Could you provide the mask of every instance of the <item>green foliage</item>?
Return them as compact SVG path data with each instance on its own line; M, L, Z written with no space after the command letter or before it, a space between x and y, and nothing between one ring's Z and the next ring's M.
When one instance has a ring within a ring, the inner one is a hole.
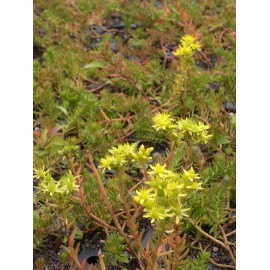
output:
M224 223L227 213L225 210L226 206L226 187L220 183L216 183L218 184L213 184L211 187L209 198L209 207L207 213L208 211L208 218L212 227L213 228L209 232L214 232L216 235L216 231L220 225Z
M198 94L198 93L203 92L205 96L206 92L211 79L210 75L206 73L200 72L190 78L190 85L191 89L194 89L194 92Z
M236 100L236 77L235 73L228 73L223 75L219 78L221 85L224 87L226 96L227 96L227 99L235 104Z
M175 149L175 153L169 164L171 172L172 171L179 171L183 163L185 154L187 150L187 146L186 144L182 144L177 148ZM171 153L169 152L166 154L168 155Z
M52 224L51 218L49 214L47 213L46 212L45 207L39 206L41 207L37 210L34 210L33 217L33 245L34 249L38 249L42 247L45 243L47 239L49 233L49 229Z
M132 111L133 103L133 99L130 98L122 94L118 93L109 93L108 91L104 90L102 91L101 92L101 105L105 112L108 117L117 118L117 113L119 113L125 116L128 112Z
M206 167L201 173L203 181L206 184L210 184L214 182L223 181L227 179L228 178L232 179L232 183L234 179L235 181L235 174L236 162L235 158L229 159L228 160L224 154L216 154L211 165L211 166Z
M125 250L126 246L123 241L123 239L118 233L114 233L114 232L110 234L109 235L106 241L104 249L105 251L105 259L107 262L107 264L111 264L115 266L119 266L119 264L126 263L128 263L128 255L126 251Z
M144 114L143 116L139 116L134 126L134 131L138 139L146 140L146 141L155 145L156 145L165 141L165 134L159 133L158 134L152 126L152 118L150 114Z
M55 100L55 93L48 87L44 88L44 89L39 86L37 86L34 90L34 119L36 120L36 124L42 124L46 127L47 126L51 127L55 125L57 122L57 116L59 113L59 109L57 108L57 104Z
M72 19L72 17L64 10L68 8L68 6L66 5L59 5L60 1L54 1L51 5L50 9L46 9L43 13L43 15L44 19L49 21L53 24L55 25L59 25L64 22L73 20Z
M69 259L69 257L68 253L67 253L63 251L61 253L60 251L59 258L60 262L63 264L67 263Z
M39 257L41 258L36 259L35 264L35 269L38 270L44 270L46 265L46 261L43 257Z
M68 145L68 141L64 140L61 134L57 133L57 132L61 128L57 127L55 127L48 130L47 128L46 128L42 130L38 130L34 135L34 157L36 166L39 167L45 166L50 167L54 165L58 162L60 161L59 153L60 149L62 149Z
M228 214L225 209L226 207L227 190L225 186L220 183L216 183L207 188L206 188L197 194L194 193L190 195L187 201L187 206L191 209L190 216L196 220L199 225L203 226L207 226L211 227L210 232L216 234L218 229L219 225L223 224L227 219Z
M102 198L96 181L92 174L91 174L86 170L84 170L83 173L85 180L84 186L85 194L87 194L87 198L86 198L88 205L91 205L92 212L107 222L110 223L112 219L108 212L108 210ZM116 186L115 189L108 189L108 193L109 191L112 196L112 201L115 201L115 206L119 208L119 203L116 199L118 194L116 194L117 190ZM83 215L81 215L80 223L81 221L85 224L89 223L93 224L93 221ZM103 181L105 182L104 176L100 175ZM85 211L81 211L82 213ZM89 227L89 224L88 226L85 227Z
M206 252L201 252L198 257L190 262L182 268L177 268L177 270L207 270L208 268L208 263L210 258L210 254Z

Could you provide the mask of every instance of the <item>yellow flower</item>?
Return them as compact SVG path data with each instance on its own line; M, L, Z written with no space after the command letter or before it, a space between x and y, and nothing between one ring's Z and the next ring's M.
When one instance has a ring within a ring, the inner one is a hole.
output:
M193 121L192 119L187 118L185 119L180 119L177 123L177 128L180 133L189 141L193 141L193 142L197 143L201 142L206 144L208 140L208 139L212 137L212 135L209 135L207 130L211 127L208 125L203 124L205 123L199 122L198 124Z
M185 188L190 189L201 190L204 188L201 187L202 183L200 182L201 183L195 182L192 183Z
M181 40L183 46L185 47L189 47L193 50L195 51L196 50L200 50L201 46L202 45L198 42L195 42L195 37L191 35L185 35Z
M42 192L47 193L47 192L49 193L51 197L55 194L53 193L63 193L63 191L60 187L59 189L59 182L56 184L54 180L46 183L42 182L39 186L39 188Z
M34 177L34 178L41 179L45 178L47 174L48 175L50 171L50 170L45 171L44 166L41 170L41 168L37 169L34 169L35 174Z
M61 190L65 190L63 191L67 194L70 193L74 190L78 190L79 187L80 186L76 184L75 179L76 177L73 176L70 170L67 175L63 176L60 181L61 185Z
M187 208L183 208L182 204L179 201L179 205L175 206L172 206L172 210L174 214L176 222L176 224L179 224L180 220L184 217L188 217L188 216L187 212L191 209Z
M195 179L199 179L200 178L198 174L196 174L192 166L188 171L184 169L182 170L184 171L182 175L183 180L187 180L192 181Z
M192 54L192 48L190 47L185 47L179 46L177 50L175 51L177 52L172 53L176 56L181 56L185 55L186 56L190 56L191 58Z
M146 214L143 215L143 217L152 219L151 220L151 223L154 223L156 221L165 219L169 210L165 209L163 206L154 206L150 209L146 210L147 211Z
M141 161L146 161L148 162L152 160L152 157L150 157L151 152L155 149L152 147L145 149L144 145L142 144L139 149L138 154L138 159Z
M102 168L102 167L104 168L103 171L104 173L105 169L107 169L111 170L111 165L113 161L113 158L110 156L105 156L107 157L103 158L100 160L101 164L99 167Z
M134 199L137 203L142 205L145 206L145 203L150 200L151 201L153 201L153 194L151 194L152 190L150 189L142 189L139 191L138 189L136 192L137 196L133 196Z
M201 48L201 44L197 42L198 43L193 43L191 46L191 47L194 51L202 49Z
M169 182L164 189L164 192L167 197L174 198L182 197L186 196L186 194L182 194L181 192L181 188L182 189L184 185L182 184L179 185L178 183L174 182Z
M201 46L202 45L198 42L195 42L195 37L191 35L184 35L186 36L182 37L180 41L181 45L179 45L177 50L174 52L172 53L176 56L183 56L187 58L191 58L196 50L200 50Z
M150 169L151 167L152 171L148 172L151 176L151 174L155 174L161 177L164 177L167 173L168 171L164 168L166 168L166 164L162 165L161 166L158 162L155 166L150 165Z
M185 46L189 46L194 43L195 39L194 36L188 34L184 36L183 36L181 40L182 44L187 45Z
M161 129L162 130L166 130L170 129L174 127L173 123L173 119L169 116L172 116L168 113L164 112L165 113L158 113L153 119L155 125L153 126L157 131Z

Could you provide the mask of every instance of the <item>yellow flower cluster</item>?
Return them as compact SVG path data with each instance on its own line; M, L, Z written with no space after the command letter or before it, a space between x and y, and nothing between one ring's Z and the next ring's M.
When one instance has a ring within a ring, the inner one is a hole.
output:
M198 42L195 42L195 37L191 35L185 35L180 41L181 45L179 45L177 50L173 53L176 56L184 57L189 58L191 58L195 52L195 51L200 50L201 46L202 45Z
M196 143L201 143L199 142L206 144L208 140L208 139L212 137L212 135L208 134L207 130L211 127L210 126L203 123L202 122L196 123L191 119L187 118L185 119L181 119L177 121L174 120L169 113L163 112L165 113L158 113L153 119L154 123L156 124L152 126L158 131L160 130L164 130L169 136L169 137L174 139L177 141L184 138L189 141Z
M200 177L194 172L193 168L189 169L188 171L184 170L182 174L177 174L171 171L166 169L166 165L162 165L158 163L154 166L150 166L151 170L147 173L150 175L150 181L146 181L150 188L143 188L136 191L136 195L133 196L134 200L140 205L144 206L144 218L151 218L151 223L160 221L166 218L173 218L177 225L183 217L187 217L189 215L187 213L189 209L183 207L182 198L187 196L188 192L192 190L197 190L202 189L201 184L203 183L195 181Z
M69 194L73 191L78 189L79 185L76 184L75 178L69 170L64 176L63 175L59 181L55 181L51 175L50 171L44 171L43 169L39 169L35 171L36 173L35 178L40 179L42 180L37 188L42 192L51 196L58 195Z
M153 119L153 120L155 123L155 125L153 126L157 131L162 130L169 131L174 128L173 119L172 119L170 114L165 112L163 113L158 113Z
M110 155L106 155L106 157L101 159L99 168L103 168L103 172L107 169L111 170L115 170L117 171L122 169L131 162L136 162L138 161L144 163L152 160L152 156L151 158L150 155L154 148L152 147L145 149L143 143L137 151L136 147L137 149L137 145L136 143L132 144L127 143L123 145L119 145L109 150Z
M187 118L185 119L180 119L177 123L177 128L182 135L189 141L193 141L195 143L200 143L200 142L205 144L209 141L207 140L213 136L207 133L209 132L207 130L211 127L208 125L203 124L205 123L199 122L198 124L193 121L192 119Z

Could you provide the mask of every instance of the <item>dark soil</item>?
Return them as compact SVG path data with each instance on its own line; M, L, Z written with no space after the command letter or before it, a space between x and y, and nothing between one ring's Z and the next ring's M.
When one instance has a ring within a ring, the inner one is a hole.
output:
M36 60L38 60L41 64L42 62L42 57L45 51L45 49L35 45L33 47L33 59Z
M55 243L55 239L51 238L50 237L44 247L40 250L39 251L35 250L33 256L34 262L39 258L44 258L46 261L46 265L44 269L45 270L60 270L62 266L61 262L59 260L60 249L58 248L56 249ZM65 266L63 270L69 270L69 266Z
M87 270L89 265L92 263L95 265L98 260L98 256L99 252L104 253L104 248L106 237L104 233L100 232L95 232L95 233L86 237L80 241L81 245L80 252L78 258L81 263L85 258L87 262L85 270ZM40 251L34 251L34 263L37 258L43 257L46 261L46 266L44 270L61 270L62 265L59 260L60 248L55 249L55 241L52 239L47 242L45 247ZM215 263L220 264L229 265L233 265L231 260L229 256L225 250L220 246L211 242L209 239L205 238L202 241L203 248L208 247L206 251L211 253L211 258ZM140 226L140 232L144 227L145 231L145 236L143 240L143 245L146 246L148 240L151 235L151 231L150 222L144 219L141 219ZM139 267L135 259L129 258L130 264L122 264L121 267L125 267L130 270L135 270ZM196 249L190 249L188 257L192 259L197 257L200 252ZM231 268L221 268L214 265L208 262L208 270L228 270ZM225 229L225 233L229 233L235 230L236 226L233 224ZM234 243L236 242L236 238L235 234L228 237L228 241ZM108 264L106 270L119 270L119 268ZM188 233L187 237L187 241L190 242L192 241L194 237L192 233ZM70 269L68 265L64 266L64 270L68 270Z

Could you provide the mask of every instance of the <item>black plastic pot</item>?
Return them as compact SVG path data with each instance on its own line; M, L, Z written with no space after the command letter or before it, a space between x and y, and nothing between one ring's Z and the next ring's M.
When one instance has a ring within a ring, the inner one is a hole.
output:
M79 262L82 263L84 259L86 259L86 263L85 270L89 269L88 268L91 264L95 265L98 261L99 250L97 250L90 248L82 246L82 250L78 257ZM94 267L93 270L95 269Z

